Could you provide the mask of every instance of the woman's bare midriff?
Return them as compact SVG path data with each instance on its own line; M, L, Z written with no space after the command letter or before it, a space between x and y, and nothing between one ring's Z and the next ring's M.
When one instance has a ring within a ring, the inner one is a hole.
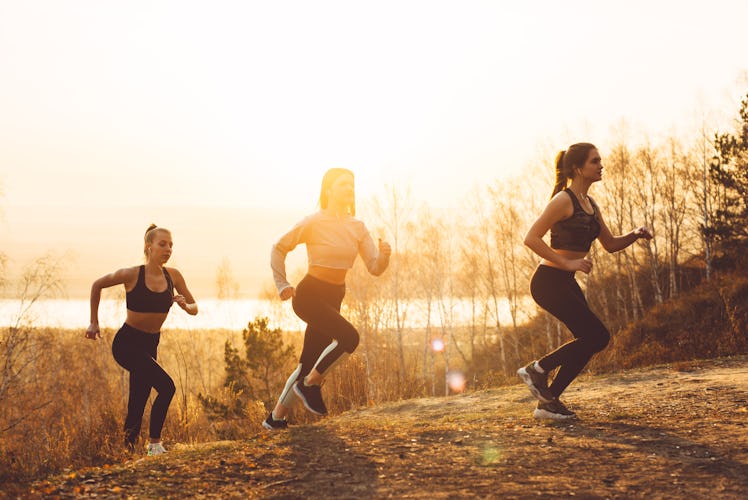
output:
M162 325L169 313L159 313L137 312L127 309L126 323L132 327L143 332L155 334L159 333Z
M587 256L587 252L581 251L575 251L559 249L553 249L554 252L562 256L567 259L571 260L582 259ZM564 269L557 264L546 259L542 259L540 264L560 269Z
M345 278L347 273L347 269L342 269L330 268L313 265L308 268L308 274L322 281L333 284L339 285L345 283Z

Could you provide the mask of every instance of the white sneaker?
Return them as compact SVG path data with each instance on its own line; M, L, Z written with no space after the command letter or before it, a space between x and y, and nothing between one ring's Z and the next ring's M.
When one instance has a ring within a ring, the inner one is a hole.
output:
M535 369L534 366L535 362L531 361L528 365L517 370L517 374L527 385L533 395L540 401L544 403L551 403L556 399L550 391L547 382L548 373L546 372L542 374Z
M534 417L537 419L552 419L559 420L572 419L576 418L576 414L565 406L559 399L556 399L550 403L538 402L535 410L534 411Z
M166 451L161 442L157 442L159 443L150 443L148 447L147 454L149 456L156 456L165 453Z

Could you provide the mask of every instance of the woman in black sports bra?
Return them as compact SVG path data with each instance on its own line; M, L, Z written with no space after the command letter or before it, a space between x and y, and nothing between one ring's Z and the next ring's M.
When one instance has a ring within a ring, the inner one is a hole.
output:
M567 326L575 338L543 357L519 369L517 373L539 401L534 412L535 418L567 419L576 417L558 398L582 370L594 354L602 350L609 342L610 334L598 317L590 310L585 297L574 277L576 271L590 273L593 263L586 258L593 240L598 239L605 250L611 253L625 249L640 238L651 239L652 235L647 228L641 227L621 236L613 236L607 227L596 204L587 194L590 186L601 179L603 169L599 152L593 144L578 143L559 153L556 159L556 183L549 204L527 233L524 243L543 259L531 279L531 293L535 301ZM547 382L548 374L558 367L558 372L549 387ZM550 247L542 239L550 229Z
M161 326L165 321L172 304L176 303L190 315L196 315L198 311L197 305L178 269L163 267L171 255L173 244L170 231L151 224L145 234L145 265L123 268L97 279L92 286L90 299L91 311L90 324L86 332L86 338L95 340L101 337L98 321L98 311L102 289L123 283L126 291L127 315L125 323L116 334L112 344L112 352L117 363L130 372L130 383L127 415L124 426L126 445L133 451L140 432L144 410L152 387L156 389L157 395L152 406L150 420L150 442L147 455L158 455L165 451L161 442L161 432L170 402L175 392L175 385L171 378L156 361Z

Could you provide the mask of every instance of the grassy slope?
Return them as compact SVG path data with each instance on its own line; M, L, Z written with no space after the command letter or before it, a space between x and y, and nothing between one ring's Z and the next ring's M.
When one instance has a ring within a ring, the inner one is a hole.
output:
M32 494L67 497L94 494L112 497L229 498L233 497L432 498L561 496L674 498L693 497L742 498L748 483L748 357L744 356L627 371L612 375L582 378L567 391L566 400L580 415L579 421L559 423L538 422L530 416L533 403L525 387L518 385L444 398L423 398L356 410L309 425L293 426L288 432L254 434L242 440L178 447L161 457L139 459L104 467L73 471L34 484Z

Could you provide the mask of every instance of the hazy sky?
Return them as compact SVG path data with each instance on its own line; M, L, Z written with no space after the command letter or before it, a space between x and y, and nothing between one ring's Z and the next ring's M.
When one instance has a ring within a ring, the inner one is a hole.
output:
M746 89L748 1L435 1L239 1L0 1L0 211L0 250L10 256L13 269L46 250L74 252L70 273L73 293L114 268L139 263L144 228L152 221L173 229L176 246L174 262L205 296L214 292L210 283L222 258L228 257L245 293L254 293L260 280L269 279L268 247L290 224L315 208L321 174L332 165L355 170L359 199L378 194L386 183L409 186L416 198L438 207L456 206L473 186L486 180L521 175L523 168L578 140L592 141L604 148L613 128L624 119L636 133L657 135L695 131L702 116L715 125L733 116Z

